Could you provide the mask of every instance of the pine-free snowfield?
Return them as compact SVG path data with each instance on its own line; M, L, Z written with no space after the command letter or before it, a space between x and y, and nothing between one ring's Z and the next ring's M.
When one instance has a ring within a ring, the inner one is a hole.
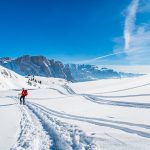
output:
M86 149L107 150L150 150L150 80L150 76L141 76L143 77L120 79L113 79L79 83L65 83L59 84L54 80L52 85L46 88L44 88L29 90L29 95L25 106L19 105L17 95L19 91L12 90L0 92L1 93L0 102L0 118L1 122L0 127L0 149L5 150L9 149L14 150L50 150L48 149L57 150L82 150ZM43 82L46 79L42 78Z

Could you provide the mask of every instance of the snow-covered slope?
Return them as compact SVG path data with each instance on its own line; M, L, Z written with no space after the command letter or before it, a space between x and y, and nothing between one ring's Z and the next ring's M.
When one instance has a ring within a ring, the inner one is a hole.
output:
M29 85L27 84L27 80L26 78L21 76L14 72L1 66L0 67L0 87L1 91L3 89L18 89L23 87L28 88L29 88Z
M0 67L0 90L15 89L27 88L28 89L45 88L51 88L55 86L59 86L63 85L67 83L69 83L69 81L64 80L66 79L56 78L51 78L53 77L47 78L45 77L35 76L34 75L34 80L32 80L33 77L31 76L29 76L25 77L18 74L8 69L1 66Z
M5 91L0 91L0 150L9 150L12 145L14 144L18 136L19 132L19 127L20 123L21 115L19 111L18 107L16 107L16 103L15 101L11 101L13 100L7 96L9 96L9 91L6 91L6 94Z
M64 150L150 150L150 121L149 117L150 111L150 75L143 76L134 78L115 79L101 80L78 83L71 83L61 79L35 77L37 81L41 80L43 85L40 88L29 90L29 94L26 100L27 101L25 106L19 105L17 97L18 91L11 90L2 92L0 91L1 96L0 99L0 110L0 114L5 114L5 110L7 109L7 114L12 112L13 120L14 120L13 124L8 124L6 128L4 127L5 123L1 123L0 134L4 136L0 140L0 145L3 150L11 148L15 150L23 149L28 150L36 149L37 150L47 150L51 149ZM9 122L9 117L1 117L1 122ZM21 115L15 117L16 112ZM17 132L16 136L16 129L20 129ZM19 120L21 124L17 124ZM10 141L6 141L8 137ZM8 135L8 128L10 133ZM12 126L15 130L13 131Z

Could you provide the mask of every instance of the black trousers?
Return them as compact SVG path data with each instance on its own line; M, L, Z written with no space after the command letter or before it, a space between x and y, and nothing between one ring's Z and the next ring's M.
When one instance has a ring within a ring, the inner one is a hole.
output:
M25 104L25 96L21 96L20 99L20 104Z

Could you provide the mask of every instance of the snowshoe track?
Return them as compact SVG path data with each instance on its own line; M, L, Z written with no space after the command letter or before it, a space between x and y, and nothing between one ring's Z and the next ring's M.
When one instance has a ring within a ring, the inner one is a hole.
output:
M22 114L22 118L20 122L20 133L17 141L13 148L10 149L12 150L46 150L50 149L51 142L50 138L46 132L43 128L38 118L29 110L27 106L19 106L20 110Z
M95 144L92 142L92 138L87 136L84 132L79 129L74 125L71 125L67 123L59 121L56 117L43 110L36 105L29 103L28 102L27 106L41 121L42 125L44 128L52 138L52 145L51 149L54 150L95 150L96 148Z
M34 103L27 103L26 105L22 105L18 104L18 106L22 114L22 117L20 123L20 133L16 143L10 150L96 150L96 146L93 142L93 138L92 137L88 137L83 131L77 128L77 126L62 122L55 118L57 117L43 110L39 107L38 106L33 104ZM12 99L17 100L17 98L15 97L11 97Z

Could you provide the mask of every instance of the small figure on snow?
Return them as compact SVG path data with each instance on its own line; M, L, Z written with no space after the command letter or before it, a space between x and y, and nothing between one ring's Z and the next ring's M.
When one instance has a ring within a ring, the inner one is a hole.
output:
M23 87L22 90L20 100L20 104L23 104L24 106L25 102L25 98L28 94L27 89L26 91Z

